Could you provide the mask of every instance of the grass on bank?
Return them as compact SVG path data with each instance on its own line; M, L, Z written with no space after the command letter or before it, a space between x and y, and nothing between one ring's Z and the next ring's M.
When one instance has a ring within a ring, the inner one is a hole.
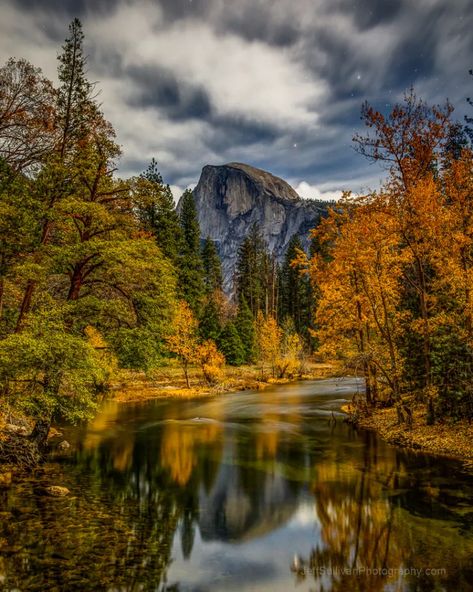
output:
M189 368L190 388L186 388L186 383L181 366L174 360L170 360L166 365L149 373L120 370L111 385L109 397L119 402L134 402L163 397L196 398L243 390L258 390L266 388L273 384L281 384L297 380L303 380L329 377L337 373L338 366L332 363L307 362L302 373L290 378L272 378L267 370L262 374L260 367L254 365L234 367L226 365L224 379L218 385L210 386L205 382L199 367L193 366Z

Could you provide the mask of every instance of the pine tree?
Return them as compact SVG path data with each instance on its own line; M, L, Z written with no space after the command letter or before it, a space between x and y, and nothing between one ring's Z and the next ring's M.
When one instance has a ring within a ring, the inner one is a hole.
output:
M181 251L179 261L179 286L183 297L189 304L194 312L198 313L202 305L202 300L204 293L204 283L203 279L204 273L200 247L200 229L193 195L190 190L186 190L181 199L180 222L182 233L182 240Z
M146 193L146 199L139 205L138 213L141 223L154 234L157 243L163 253L173 264L177 265L181 239L181 229L172 194L169 185L165 185L156 161L153 157L146 171L141 174L141 179L148 181L145 187L139 185L141 197Z
M244 362L248 364L252 363L255 358L255 332L253 315L244 297L242 297L239 303L235 322L237 330L244 348Z
M265 279L267 275L268 259L267 247L261 235L256 223L251 229L248 235L244 240L239 249L235 278L238 300L245 299L254 317L256 317L257 311L265 309L266 291Z
M203 340L211 339L215 341L217 340L222 330L222 324L220 318L220 311L215 298L210 295L202 311L199 327L200 335Z
M93 99L94 85L86 79L86 64L87 60L83 52L83 44L84 36L80 20L76 17L69 26L70 35L66 40L62 48L62 52L59 56L58 77L61 84L58 94L58 117L61 131L60 148L61 158L89 132L88 128L91 118L94 118L98 109Z
M120 152L118 146L113 142L114 132L110 125L104 120L93 97L93 85L86 78L86 59L83 52L83 38L82 25L78 19L74 19L69 27L70 36L66 40L59 57L58 76L60 84L57 94L56 117L59 137L57 149L52 153L41 173L43 186L42 190L44 202L42 228L34 257L36 265L40 262L44 245L48 244L51 239L56 208L59 202L73 194L75 189L71 182L71 178L79 178L83 157L88 158L90 154L86 149L99 151L104 149L107 153L99 161L117 157ZM20 332L26 316L30 311L33 304L33 298L37 284L37 276L28 279L21 303L16 325L16 332ZM98 138L101 145L99 150L91 145L96 144ZM104 172L99 166L97 174Z
M222 269L221 260L213 240L209 237L206 237L202 251L202 256L204 271L204 278L205 290L208 295L218 290L221 291L223 284Z
M230 321L225 326L219 338L218 343L220 351L224 354L226 361L231 365L237 366L243 364L245 360L245 350L235 324Z
M311 315L312 303L309 277L305 273L303 275L301 266L294 263L299 253L303 251L301 242L299 236L295 235L289 241L281 272L281 277L280 318L284 320L287 316L293 321L296 331L301 335L308 336L308 331L311 320Z

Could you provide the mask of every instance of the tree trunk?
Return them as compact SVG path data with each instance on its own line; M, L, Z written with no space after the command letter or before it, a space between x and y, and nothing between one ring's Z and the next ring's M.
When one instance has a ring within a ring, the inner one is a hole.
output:
M188 373L188 365L186 361L183 366L184 370L185 377L186 381L187 388L190 388L190 383Z
M37 283L33 280L28 280L25 290L18 317L15 329L15 333L19 333L22 327L24 319L30 310L31 306L32 297Z
M75 270L71 279L70 287L68 295L67 300L72 301L78 300L83 280L82 275L80 271Z
M30 279L27 283L15 329L15 333L19 333L21 329L25 317L29 312L31 308L32 299L37 283L36 281ZM40 247L48 243L51 229L51 224L49 220L45 220L43 224L40 243ZM51 209L55 200L52 198L48 208ZM35 257L37 263L38 261L38 252Z
M35 425L31 434L29 437L39 448L43 448L45 446L51 425L51 419L43 419L45 418L36 420Z
M4 278L2 277L0 277L0 321L1 321L3 314L3 305L4 287Z

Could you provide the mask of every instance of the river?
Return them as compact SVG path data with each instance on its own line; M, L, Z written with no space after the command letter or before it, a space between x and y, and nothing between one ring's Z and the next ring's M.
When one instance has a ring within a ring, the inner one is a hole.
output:
M74 451L0 489L0 590L73 591L246 592L330 591L350 592L395 591L473 590L473 477L456 462L395 448L379 440L373 433L358 431L344 423L338 408L361 387L355 379L311 381L199 400L161 399L138 404L105 403L93 422L64 432ZM67 498L44 497L42 487L53 484L67 486L72 493Z

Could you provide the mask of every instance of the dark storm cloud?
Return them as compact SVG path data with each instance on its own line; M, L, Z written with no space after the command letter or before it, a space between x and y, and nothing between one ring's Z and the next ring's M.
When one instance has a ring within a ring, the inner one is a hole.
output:
M448 96L456 107L459 120L467 112L466 97L472 94L473 79L467 75L473 64L472 12L469 0L238 0L4 0L0 13L0 57L23 56L41 67L53 78L56 65L55 56L66 33L68 23L75 15L83 19L91 79L98 80L105 113L115 126L124 149L121 171L124 175L139 172L153 155L159 160L164 175L177 189L196 181L203 164L239 160L268 169L292 181L304 195L320 195L351 187L356 191L376 186L384 171L363 161L352 149L351 137L360 127L360 105L365 100L386 111L401 98L404 90L412 85L427 102L440 102Z
M129 101L129 105L136 108L153 106L162 110L170 119L208 119L211 114L211 103L205 89L187 84L185 80L180 80L169 70L157 67L138 67L130 67L125 73L132 84L136 86L137 92Z

